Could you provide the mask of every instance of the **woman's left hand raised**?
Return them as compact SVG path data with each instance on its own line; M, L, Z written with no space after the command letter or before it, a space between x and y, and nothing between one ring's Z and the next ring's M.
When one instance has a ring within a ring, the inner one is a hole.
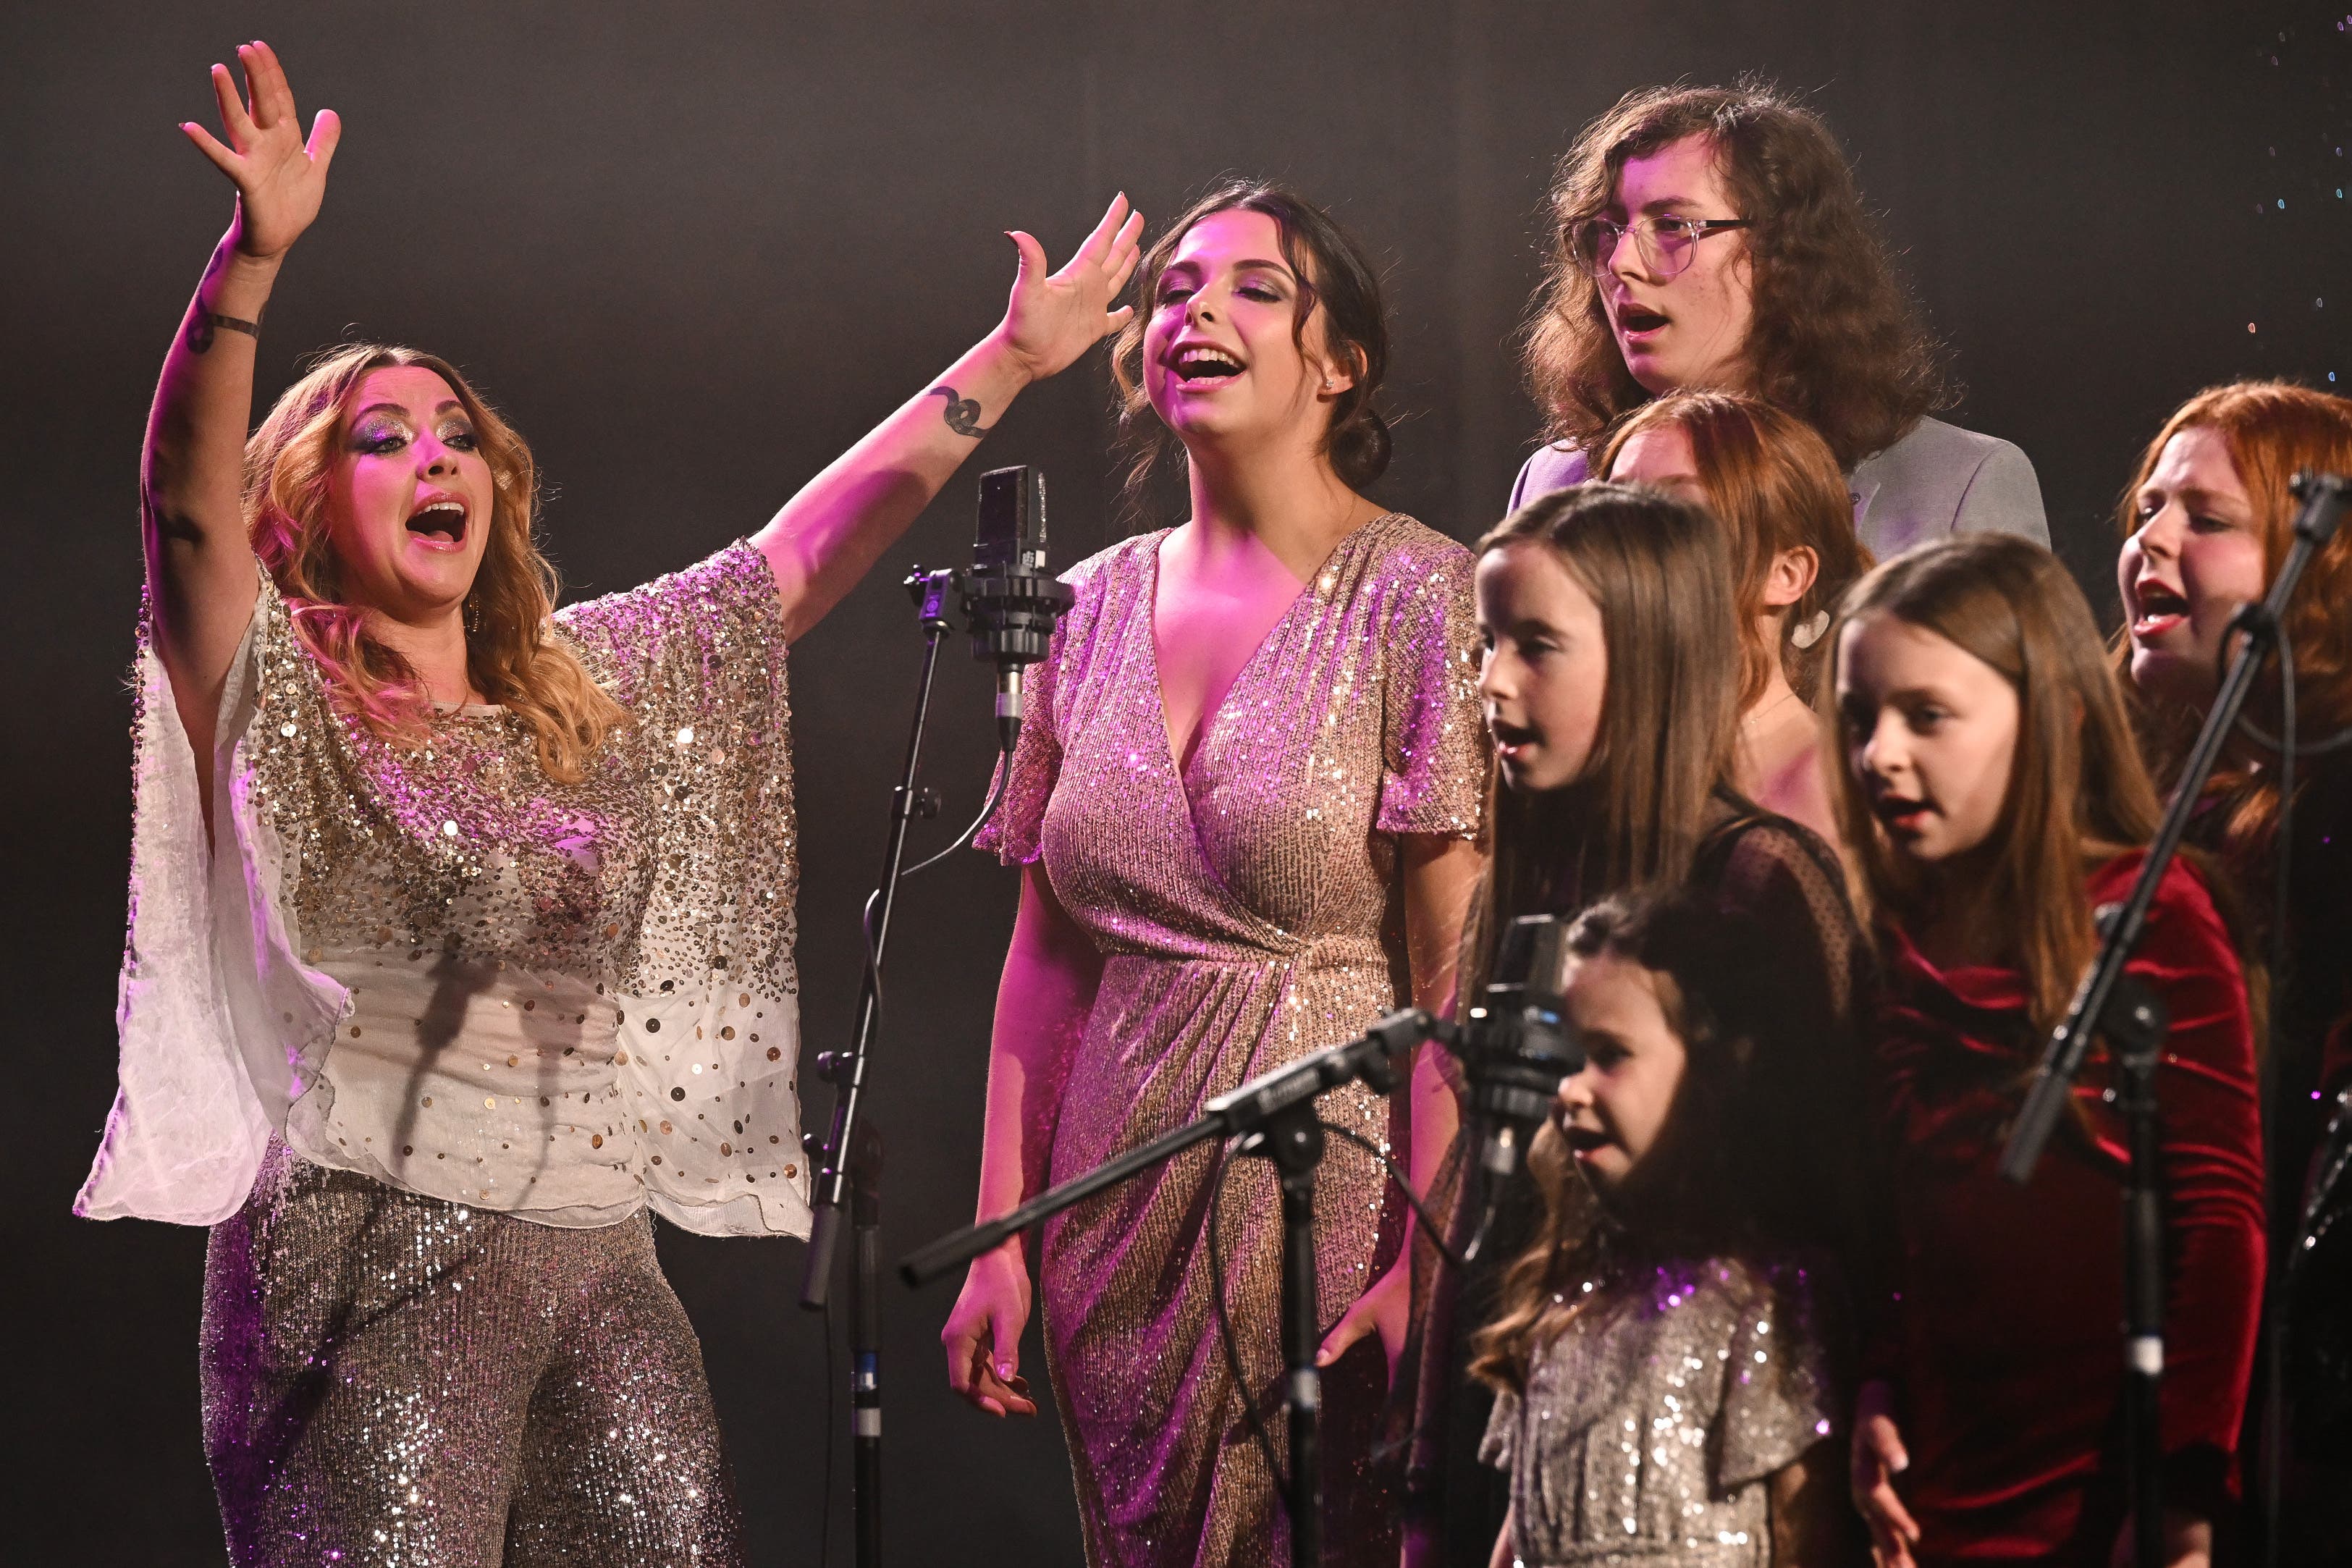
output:
M1410 1271L1406 1259L1402 1257L1352 1304L1322 1342L1315 1361L1318 1367L1329 1367L1357 1342L1377 1330L1385 1351L1389 1379L1392 1384L1406 1336L1411 1307Z
M184 133L238 188L236 244L238 252L260 261L276 261L313 222L321 205L329 168L340 138L340 118L331 109L318 111L306 145L289 81L272 48L257 40L238 47L238 57L246 70L249 105L240 99L227 68L215 64L210 70L226 143L191 121L180 126Z
M1005 317L994 333L1033 382L1057 374L1104 337L1121 329L1133 315L1133 306L1110 307L1136 268L1143 218L1122 194L1115 198L1098 224L1067 264L1049 276L1047 256L1040 242L1024 231L1007 231L1020 258Z

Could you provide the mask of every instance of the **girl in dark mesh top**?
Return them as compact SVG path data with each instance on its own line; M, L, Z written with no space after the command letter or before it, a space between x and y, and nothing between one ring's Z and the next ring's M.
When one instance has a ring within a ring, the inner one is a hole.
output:
M1480 542L1476 590L1485 657L1480 685L1498 763L1490 801L1493 861L1466 935L1459 997L1476 997L1486 985L1496 934L1521 914L1574 911L1606 898L1655 884L1690 884L1753 916L1784 945L1778 961L1813 973L1823 1013L1790 1037L1814 1041L1825 1065L1817 1079L1853 1104L1823 1109L1846 1126L1860 1127L1859 1059L1849 1026L1870 970L1867 948L1851 912L1835 854L1808 829L1764 812L1730 787L1742 661L1728 541L1707 511L1653 490L1591 483L1547 497L1516 513ZM1502 1523L1507 1500L1498 1479L1475 1462L1488 1401L1465 1381L1466 1335L1492 1312L1496 1281L1491 1267L1442 1275L1435 1247L1421 1248L1423 1314L1408 1473L1411 1561L1485 1561ZM1505 1189L1481 1258L1512 1258L1530 1241L1535 1205L1522 1184ZM1823 1190L1853 1193L1860 1183L1825 1168ZM1859 1216L1837 1216L1832 1226L1843 1237L1863 1234ZM1825 1166L1845 1158L1845 1150L1818 1150Z

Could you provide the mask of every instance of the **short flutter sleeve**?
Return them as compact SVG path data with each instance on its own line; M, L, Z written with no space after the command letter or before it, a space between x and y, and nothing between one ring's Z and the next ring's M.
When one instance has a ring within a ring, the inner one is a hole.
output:
M1846 1369L1851 1363L1851 1333L1843 1306L1843 1289L1829 1263L1784 1261L1752 1275L1755 1289L1735 1316L1724 1362L1725 1383L1715 1433L1714 1479L1719 1494L1763 1479L1793 1464L1812 1446L1845 1430Z
M1383 771L1375 828L1384 833L1475 837L1480 831L1490 753L1477 688L1479 648L1472 585L1473 558L1457 545L1432 535L1427 544L1412 544L1391 568L1397 588L1383 626Z
M619 1077L630 1111L644 1123L677 1131L659 1140L645 1173L649 1202L665 1218L702 1234L808 1234L807 1174L799 1159L797 979L794 959L797 840L792 786L785 635L773 575L760 552L741 542L693 567L632 590L569 606L555 620L597 681L629 710L633 724L621 741L653 780L656 877L647 901L635 963L622 981L624 1050Z
M1518 1447L1517 1438L1521 1415L1521 1398L1509 1389L1496 1392L1478 1454L1479 1460L1489 1467L1508 1470L1515 1465Z

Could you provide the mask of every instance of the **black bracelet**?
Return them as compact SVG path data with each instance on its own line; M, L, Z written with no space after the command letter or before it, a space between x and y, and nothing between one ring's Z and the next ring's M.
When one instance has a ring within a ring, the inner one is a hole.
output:
M212 312L198 300L189 320L185 336L188 348L194 353L203 354L214 345L215 328L226 328L258 339L258 322Z

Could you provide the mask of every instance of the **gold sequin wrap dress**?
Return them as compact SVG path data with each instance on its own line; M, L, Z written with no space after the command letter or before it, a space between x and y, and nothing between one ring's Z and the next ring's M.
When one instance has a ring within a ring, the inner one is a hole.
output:
M647 1209L707 1234L805 1234L807 1214L797 1140L793 838L783 636L774 581L761 555L741 543L684 573L562 611L554 628L630 715L572 784L550 779L520 720L492 707L439 711L420 745L393 745L339 710L285 604L265 581L222 701L209 826L197 804L193 756L152 647L141 650L131 931L122 979L121 1090L79 1212L212 1224L203 1337L205 1439L237 1563L736 1563L740 1542L697 1342L655 1258Z
M1050 1178L1063 1181L1195 1118L1205 1101L1257 1074L1350 1037L1411 996L1403 939L1399 835L1476 836L1487 756L1475 691L1476 654L1469 552L1409 518L1390 514L1344 540L1255 652L1204 728L1181 778L1167 737L1151 626L1160 531L1129 540L1073 569L1076 598L1038 673L997 826L982 842L1012 864L1041 858L1058 900L1103 953L1103 976L1051 1129ZM1071 1211L1045 1226L1038 1273L1050 1365L1072 1460L1088 1562L1097 1565L1262 1564L1286 1560L1286 1525L1215 1339L1204 1236L1220 1157L1201 1148ZM1221 1184L1226 1284L1249 1388L1283 1453L1278 1387L1279 1198L1270 1167L1246 1159ZM1363 1563L1395 1551L1390 1507L1366 1477L1385 1371L1376 1335L1328 1372L1324 1426L1328 1561ZM1335 1138L1320 1172L1317 1212L1318 1291L1327 1330L1395 1254L1402 1213L1368 1154ZM1402 1135L1395 1107L1360 1085L1324 1098L1323 1116L1381 1144Z

